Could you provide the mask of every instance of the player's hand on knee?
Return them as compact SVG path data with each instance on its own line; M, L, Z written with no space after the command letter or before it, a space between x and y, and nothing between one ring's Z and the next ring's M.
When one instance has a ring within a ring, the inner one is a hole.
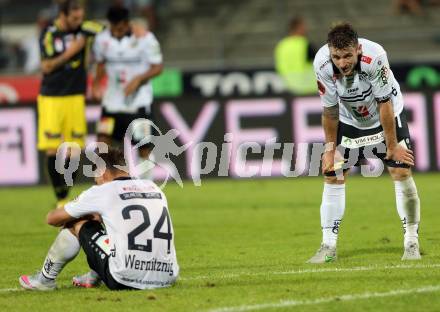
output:
M324 153L322 156L322 170L323 174L333 171L334 164L335 158L335 151L334 150L325 152Z
M406 149L406 148L402 146L397 144L394 148L388 148L387 150L387 154L385 159L390 160L394 160L394 161L403 163L410 166L414 166L414 156L412 150Z
M344 158L341 153L337 150L332 150L334 151L328 151L323 154L322 159L322 170L323 174L341 169L346 160Z

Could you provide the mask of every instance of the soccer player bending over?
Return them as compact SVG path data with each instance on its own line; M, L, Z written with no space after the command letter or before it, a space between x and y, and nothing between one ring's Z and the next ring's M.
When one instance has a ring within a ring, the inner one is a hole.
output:
M160 188L151 181L134 179L120 169L125 163L123 152L110 148L108 153L99 155L107 167L97 169L97 173L101 175L95 179L97 184L85 191L75 200L68 203L63 208L52 210L47 216L48 224L62 228L48 252L41 271L32 276L23 275L18 279L22 287L31 290L52 290L56 288L55 280L66 264L74 259L82 246L86 255L89 266L107 286L110 290L135 289L147 289L170 286L176 281L179 271L174 244L174 233L166 198Z
M420 219L420 201L410 168L414 165L414 160L407 123L403 111L403 99L399 84L394 77L389 65L386 53L382 46L366 39L358 39L357 33L350 24L342 23L329 30L327 43L315 55L314 66L320 95L323 106L322 122L325 134L326 148L322 158L322 169L325 177L321 208L322 245L315 255L308 261L312 263L322 263L336 260L336 246L340 223L345 209L345 180L349 170L349 163L343 166L343 179L337 179L335 171L338 167L335 161L336 146L340 145L345 151L343 155L344 159L349 159L350 151L360 154L355 165L362 164L366 156L375 156L384 162L394 182L397 210L403 224L404 236L404 253L401 260L420 260L418 237L418 227Z

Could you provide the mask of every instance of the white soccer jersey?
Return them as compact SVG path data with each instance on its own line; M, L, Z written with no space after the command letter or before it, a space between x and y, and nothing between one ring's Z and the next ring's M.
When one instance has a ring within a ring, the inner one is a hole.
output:
M329 48L327 44L322 47L316 54L313 65L318 82L318 88L322 103L324 107L330 107L339 104L339 120L344 123L348 124L360 129L369 129L374 128L380 125L380 119L377 102L383 100L390 98L392 102L395 116L399 115L403 109L403 99L399 85L390 69L386 53L382 46L374 42L364 39L359 39L359 43L362 48L362 54L356 67L354 75L347 77L341 75L331 60Z
M110 31L107 29L97 35L93 48L95 60L99 63L104 62L108 78L108 84L102 102L107 111L112 113L119 112L133 113L142 107L146 107L148 113L153 99L152 86L150 80L146 83L135 92L127 97L124 94L124 89L129 82L136 76L149 70L151 64L162 64L162 56L160 46L155 36L151 33L139 38L133 35L123 37L121 40L112 37Z
M65 205L65 209L68 214L76 218L93 213L100 214L106 229L109 241L109 270L114 279L120 283L137 289L147 289L168 286L175 282L179 273L179 267L177 262L174 244L174 232L168 210L166 197L157 185L147 180L125 179L117 180L98 186L94 186L85 191L75 200Z

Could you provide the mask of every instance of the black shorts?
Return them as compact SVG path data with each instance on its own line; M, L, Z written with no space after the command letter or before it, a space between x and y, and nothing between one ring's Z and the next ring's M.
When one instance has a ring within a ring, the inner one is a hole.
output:
M105 230L99 221L89 221L84 223L79 232L79 241L81 246L86 254L89 267L96 272L108 288L112 290L134 289L131 287L121 284L114 279L109 270L109 259L110 255L109 248L105 248L104 246L107 235Z
M133 113L112 113L103 108L100 120L97 127L97 131L98 135L103 135L110 136L113 140L118 142L123 143L124 138L128 128L131 123L135 120L141 118L146 119L154 123L154 118L152 112L147 112L145 108L140 108L137 112ZM157 132L154 127L150 126L139 133L140 129L138 126L134 131L132 137L132 144L136 144L140 142L145 136L150 134L154 135ZM151 148L153 144L149 143L142 145L147 148Z
M337 141L338 149L346 160L348 160L343 166L344 171L353 166L359 166L368 158L375 157L381 159L386 166L398 168L410 168L409 165L391 160L386 160L386 148L382 125L372 129L359 129L350 125L339 122L338 128ZM395 118L397 142L400 144L405 144L406 148L412 149L409 131L406 119L403 112ZM329 176L334 176L336 172L330 172L325 174Z

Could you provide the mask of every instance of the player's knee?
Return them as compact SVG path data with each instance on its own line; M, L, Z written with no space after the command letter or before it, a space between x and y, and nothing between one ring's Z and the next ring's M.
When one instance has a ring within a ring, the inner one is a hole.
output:
M341 178L342 177L334 176L324 176L324 182L327 184L332 184L341 185L345 183L345 176Z
M394 181L402 181L408 179L410 176L411 178L411 170L408 168L389 168L389 171L391 176Z
M77 237L79 237L79 233L82 227L85 223L89 221L90 220L80 220L76 222L70 227L70 231L73 232L71 233Z

